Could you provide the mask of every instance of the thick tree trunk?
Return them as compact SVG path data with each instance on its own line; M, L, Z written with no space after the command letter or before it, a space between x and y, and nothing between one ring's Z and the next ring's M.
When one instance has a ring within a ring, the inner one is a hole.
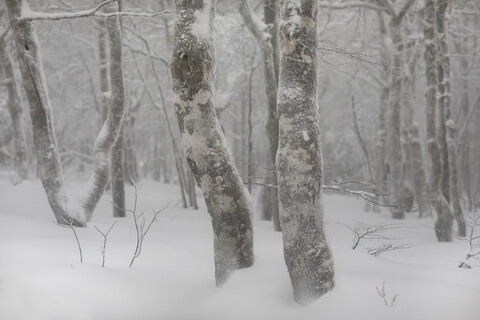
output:
M211 215L214 234L214 247L215 273L217 286L221 286L236 269L250 267L253 263L253 248L252 213L248 192L243 184L226 145L226 141L216 117L213 101L213 90L215 75L215 55L213 43L213 23L215 0L176 0L176 19L171 69L174 93L176 97L175 108L187 161L204 195L208 211Z
M4 77L7 88L8 95L7 106L11 119L15 151L13 159L14 161L14 167L16 178L18 182L28 178L28 169L26 155L26 139L23 124L23 118L22 116L23 112L13 70L13 64L10 56L7 51L6 43L4 39L0 37L0 66L3 70Z
M427 85L425 93L426 99L426 117L427 139L427 146L432 164L430 178L430 190L431 202L437 214L437 220L435 224L435 231L438 240L444 242L452 240L452 227L453 217L448 203L442 194L440 187L442 176L442 160L438 144L438 138L436 132L436 113L437 91L437 56L435 30L435 0L425 0L424 36L425 46L424 56L425 60Z
M318 111L316 106L317 84L317 42L316 19L318 7L317 1L311 0L294 1L282 0L280 10L281 61L278 97L278 110L280 131L277 158L277 176L279 188L280 214L283 235L284 255L293 288L295 301L300 304L306 304L313 301L333 288L334 284L333 260L324 230L321 194L323 179L323 170Z
M250 8L245 0L241 0L239 10L247 27L253 35L262 51L264 66L265 87L268 107L266 128L269 141L270 154L268 167L272 169L270 172L271 177L275 179L276 175L275 163L278 146L278 128L277 105L277 76L275 66L274 48L272 44L272 34L269 33L267 25L261 21ZM280 232L280 226L278 208L278 190L275 188L269 188L262 194L266 195L264 210L268 210L271 212L264 216L272 216L275 230ZM275 7L270 7L275 1L270 1L268 9L273 11ZM266 14L270 17L275 18L275 11Z
M439 92L440 94L439 103L443 105L443 121L442 125L446 128L445 135L446 142L447 166L444 165L444 170L449 169L448 175L444 175L443 179L449 179L447 184L442 181L442 189L444 184L450 189L448 191L451 196L450 200L453 206L453 214L458 226L458 232L460 236L466 236L466 227L465 220L460 203L457 176L457 169L456 160L457 156L456 149L456 127L452 117L451 108L450 68L450 59L448 51L447 38L447 34L445 28L445 15L448 3L446 0L438 0L437 21L437 25L438 37L437 42L439 54L439 74L441 73L442 77L439 76ZM445 156L442 160L445 161Z

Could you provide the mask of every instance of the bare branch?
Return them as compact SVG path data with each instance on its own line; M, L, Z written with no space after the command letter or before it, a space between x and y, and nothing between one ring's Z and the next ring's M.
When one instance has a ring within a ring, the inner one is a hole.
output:
M106 247L107 239L108 235L113 228L117 222L117 219L110 227L107 232L103 232L96 226L93 227L104 237L103 246L101 247L102 259L102 267L103 269L105 265L106 253Z
M91 9L76 12L60 13L56 13L28 12L22 12L22 15L15 20L18 22L32 21L43 20L48 20L52 21L57 20L74 19L90 17L101 17L105 18L115 16L129 16L150 17L154 17L173 13L174 11L170 10L166 10L161 12L155 13L148 13L126 12L111 12L107 13L99 12L102 8L111 3L118 0L108 0L103 2L97 6Z
M343 10L341 9L358 8L362 8L374 10L379 11L388 11L387 7L378 6L370 3L357 1L345 2L337 3L333 3L325 1L318 1L318 6L322 8L334 9Z
M75 237L77 244L79 252L80 258L80 263L83 263L83 257L81 245L77 234L73 225L74 220L70 220L69 224L68 225L60 224L54 221L55 224L61 227L66 228L70 228L72 231Z

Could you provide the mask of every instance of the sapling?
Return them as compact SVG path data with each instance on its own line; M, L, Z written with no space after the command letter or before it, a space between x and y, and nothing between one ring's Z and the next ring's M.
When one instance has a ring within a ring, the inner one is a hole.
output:
M68 225L60 224L54 221L55 224L61 227L66 228L70 228L72 231L75 237L77 244L79 252L80 258L80 263L83 263L83 257L81 245L73 224L74 222L74 220L70 220Z
M104 239L103 244L101 248L102 258L102 267L103 269L105 265L106 253L106 247L107 239L108 235L113 228L117 222L117 219L110 227L107 232L103 232L96 226L93 227L102 235Z
M380 290L377 286L376 288L377 292L379 295L383 300L386 306L390 305L392 308L396 300L399 295L398 293L393 295L392 299L390 303L388 302L386 293L385 288L385 281L383 281L382 287Z
M131 268L135 260L141 253L144 239L153 224L153 223L157 221L157 216L167 208L171 204L169 203L164 207L159 210L151 210L153 214L151 218L147 220L145 216L146 211L144 211L139 214L137 212L138 196L138 192L142 186L138 186L134 180L135 179L131 179L132 183L134 187L134 202L133 209L125 209L125 211L131 213L133 217L135 226L136 234L136 245L134 253L129 266Z

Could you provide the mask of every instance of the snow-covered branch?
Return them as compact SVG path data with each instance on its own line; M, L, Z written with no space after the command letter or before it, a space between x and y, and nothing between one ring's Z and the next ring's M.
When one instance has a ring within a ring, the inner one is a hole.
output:
M339 10L353 8L363 8L380 11L388 11L387 7L378 6L370 3L358 1L345 2L337 3L333 3L326 1L318 1L318 6L322 8L335 9Z
M59 20L74 19L92 17L99 17L106 18L114 16L126 16L149 17L153 17L175 13L171 10L166 10L161 12L155 13L131 12L110 12L106 13L101 11L103 7L117 0L108 0L103 2L94 8L75 12L49 13L37 12L31 11L27 8L23 7L22 10L22 15L15 20L18 22L44 20Z

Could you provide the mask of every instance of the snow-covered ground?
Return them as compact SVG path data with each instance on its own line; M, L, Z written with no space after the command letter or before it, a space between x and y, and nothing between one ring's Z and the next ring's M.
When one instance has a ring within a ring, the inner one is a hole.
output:
M224 287L216 288L214 283L212 237L210 220L202 200L200 210L183 209L179 203L178 187L145 180L139 194L139 210L159 209L171 201L170 207L162 213L145 240L142 253L132 268L127 268L135 248L135 230L131 217L120 219L108 238L105 268L101 268L101 247L103 239L93 226L106 231L113 221L108 195L104 196L89 227L77 230L84 254L84 264L79 263L79 253L71 230L56 226L39 180L26 181L16 187L11 184L6 173L0 174L0 319L7 320L133 319L251 320L256 319L322 319L327 320L344 319L475 320L480 319L480 263L472 263L473 269L463 269L456 267L468 251L467 243L458 239L451 243L437 243L432 228L433 218L418 220L413 213L403 222L404 228L394 229L388 235L392 240L364 240L354 252L351 248L352 234L343 224L354 226L356 220L369 224L391 223L387 209L380 213L364 212L362 200L340 195L324 195L326 227L335 259L336 288L308 307L300 307L293 302L289 278L283 259L281 234L272 231L271 223L255 219L255 266L249 269L237 271ZM376 257L368 254L367 247L374 247L383 243L417 244L413 248L388 252ZM384 281L388 303L398 293L394 306L387 306L377 292ZM84 181L70 181L71 192L79 194ZM132 204L133 188L127 186L128 204Z

